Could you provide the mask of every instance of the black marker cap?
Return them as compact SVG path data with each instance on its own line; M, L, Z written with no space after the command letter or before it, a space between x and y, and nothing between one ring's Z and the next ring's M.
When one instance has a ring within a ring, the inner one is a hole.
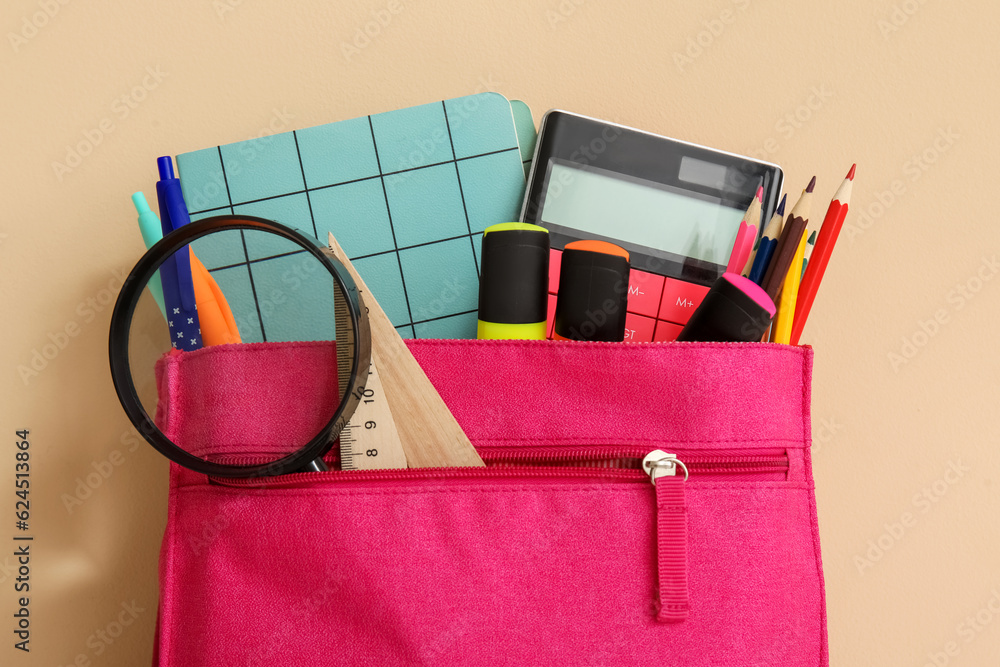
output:
M585 240L568 243L562 253L559 286L553 331L553 339L597 341L624 341L624 335L630 269L628 252L616 245L602 241Z
M713 285L678 336L676 341L737 342L759 342L770 325L776 310L773 301L762 288L752 281L735 273L724 273Z
M487 228L482 239L478 338L544 338L547 313L547 291L550 247L548 231L541 227L525 223L501 223ZM534 325L524 327L510 325Z

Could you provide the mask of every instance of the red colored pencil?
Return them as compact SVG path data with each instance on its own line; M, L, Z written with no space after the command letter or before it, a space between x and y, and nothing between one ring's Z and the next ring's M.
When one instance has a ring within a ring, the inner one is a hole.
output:
M849 209L849 205L856 168L856 163L850 170L831 202L820 230L812 257L807 267L795 306L795 316L790 341L792 345L797 345L840 232Z

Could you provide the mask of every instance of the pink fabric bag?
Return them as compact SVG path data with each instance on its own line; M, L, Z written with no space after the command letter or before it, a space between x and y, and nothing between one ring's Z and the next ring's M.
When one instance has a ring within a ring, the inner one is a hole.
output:
M160 561L161 594L155 663L162 665L604 665L807 666L828 664L824 592L809 449L811 348L768 344L626 344L507 341L420 340L408 344L489 467L294 474L261 482L212 480L172 464L168 521ZM158 366L160 425L172 439L209 431L218 447L274 443L318 425L309 409L277 414L262 410L256 398L278 386L294 393L294 405L318 407L316 387L327 386L333 367L329 347L317 342L214 347L165 357ZM657 448L676 455L691 473L661 476L654 485L638 463ZM221 355L226 355L227 373L217 372Z

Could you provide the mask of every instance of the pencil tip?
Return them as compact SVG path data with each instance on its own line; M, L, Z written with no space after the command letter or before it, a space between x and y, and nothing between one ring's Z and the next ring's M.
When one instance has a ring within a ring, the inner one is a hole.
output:
M856 163L854 164L853 164L847 176L847 180L853 181L854 179L856 167Z
M776 212L779 216L784 216L785 205L787 197L787 193L783 195L779 205Z
M816 241L817 236L817 232L813 231L807 240L807 244L814 245Z
M759 186L757 190L755 195L755 199L758 201L762 201L763 191L763 190L762 186Z
M814 189L816 182L816 176L813 176L808 185L805 191L805 192L810 193L812 193Z

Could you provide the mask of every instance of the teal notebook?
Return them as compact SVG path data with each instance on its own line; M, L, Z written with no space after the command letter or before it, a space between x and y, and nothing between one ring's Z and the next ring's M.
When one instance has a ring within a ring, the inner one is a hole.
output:
M332 231L403 338L475 338L476 332L481 235L486 226L518 219L524 192L526 167L533 151L535 129L527 106L496 93L484 93L181 154L176 159L183 192L193 220L228 213L265 217L299 229L323 241ZM267 247L244 244L241 232L233 231L196 242L198 257L214 275L230 303L254 304L259 316L251 331L240 327L244 342L266 341L268 329L281 328L281 322L258 304L252 285L253 272L281 273L285 264L296 261L282 244Z

